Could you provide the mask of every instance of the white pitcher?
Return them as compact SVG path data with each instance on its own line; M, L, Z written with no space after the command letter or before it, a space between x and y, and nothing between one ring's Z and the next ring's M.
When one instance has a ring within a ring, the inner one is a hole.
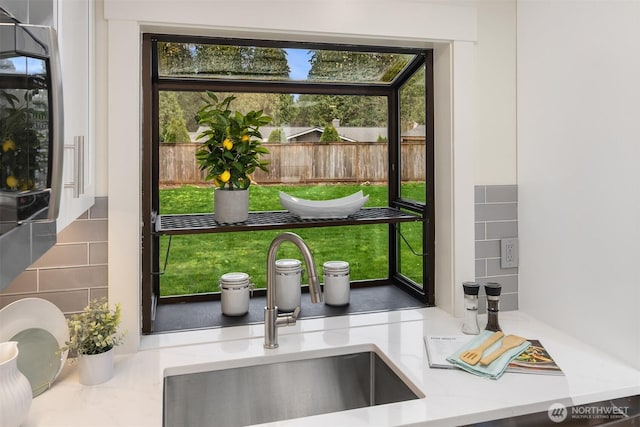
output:
M18 342L12 341L0 343L0 427L16 427L22 424L25 420L32 402L32 393L31 386L28 380L19 370L17 366L17 360L19 352L18 347Z

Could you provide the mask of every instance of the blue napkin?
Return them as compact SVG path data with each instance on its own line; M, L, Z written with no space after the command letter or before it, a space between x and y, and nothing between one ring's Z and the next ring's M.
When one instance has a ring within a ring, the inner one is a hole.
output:
M507 351L487 366L480 365L480 362L474 366L462 361L459 357L464 351L476 348L490 336L494 332L485 330L471 340L447 358L446 360L456 366L470 373L492 379L499 379L506 369L509 363L528 348L532 344L527 340L519 346ZM488 355L501 346L502 338L484 351L484 356Z

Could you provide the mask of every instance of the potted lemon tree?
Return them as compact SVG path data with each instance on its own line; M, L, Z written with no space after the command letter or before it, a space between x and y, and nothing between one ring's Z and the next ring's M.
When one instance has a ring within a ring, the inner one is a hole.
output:
M269 153L262 143L262 136L259 129L270 122L271 118L263 114L263 111L250 111L245 114L231 111L230 106L235 97L231 95L220 101L213 92L207 91L204 106L199 110L196 118L204 130L197 136L197 140L203 140L195 153L200 169L206 172L206 179L212 180L215 186L214 195L214 219L219 223L226 224L247 221L249 206L249 187L251 183L251 174L257 169L268 171L267 166L269 162L260 158Z
M122 343L125 334L117 331L121 320L121 308L118 303L114 309L110 309L106 298L94 299L87 305L82 313L72 315L67 321L69 329L69 340L61 350L64 351L68 350L75 351L77 355L80 383L87 385L99 384L108 380L113 376L113 359L114 347Z

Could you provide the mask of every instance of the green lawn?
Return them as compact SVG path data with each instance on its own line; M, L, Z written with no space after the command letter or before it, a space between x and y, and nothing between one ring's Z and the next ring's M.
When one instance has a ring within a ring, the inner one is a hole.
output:
M257 287L264 287L266 283L266 256L271 240L284 230L184 235L176 235L172 238L166 270L161 276L161 296L214 292L219 292L219 280L221 275L228 272L239 271L248 273ZM350 263L352 280L386 278L388 265L388 224L355 226L308 228L291 230L302 237L309 246L315 258L318 273L322 276L322 263L331 260L344 260ZM282 210L278 195L279 190L302 198L321 200L345 196L361 190L370 196L365 207L387 206L387 186L333 185L286 186L269 186L251 185L250 190L250 211ZM213 212L213 187L182 186L160 190L160 214ZM416 282L421 283L422 266L421 258L410 253L402 241L401 252L401 271ZM401 225L402 233L416 251L421 253L421 223L406 223ZM405 184L402 190L405 196L423 200L424 184ZM293 258L302 259L294 245L285 242L278 251L278 258ZM169 236L161 236L160 241L160 263L162 268L169 241Z

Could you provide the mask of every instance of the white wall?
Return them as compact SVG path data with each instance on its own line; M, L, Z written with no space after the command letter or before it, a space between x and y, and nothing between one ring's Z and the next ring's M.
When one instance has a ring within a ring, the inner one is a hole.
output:
M435 108L437 133L436 156L445 160L436 167L439 178L436 197L440 228L436 243L438 248L436 278L436 290L443 308L455 313L461 305L461 298L456 291L462 281L474 279L473 195L474 95L472 87L475 73L476 6L474 1L350 0L318 0L314 1L278 0L266 2L247 0L228 2L196 0L104 0L104 16L108 23L106 39L108 47L106 82L109 217L109 300L122 303L124 328L128 330L127 342L117 350L128 352L137 350L140 336L140 174L140 131L142 122L140 114L140 35L143 30L237 37L258 37L276 39L416 47L436 47L437 98L445 100Z
M640 57L638 53L640 38L640 1L547 1L519 0L517 13L518 39L518 165L520 248L520 307L541 319L620 358L636 368L640 368L640 194L637 187L640 182Z
M501 185L517 183L516 166L516 0L480 0L477 4L478 37L476 52L476 142L474 154L475 185Z

